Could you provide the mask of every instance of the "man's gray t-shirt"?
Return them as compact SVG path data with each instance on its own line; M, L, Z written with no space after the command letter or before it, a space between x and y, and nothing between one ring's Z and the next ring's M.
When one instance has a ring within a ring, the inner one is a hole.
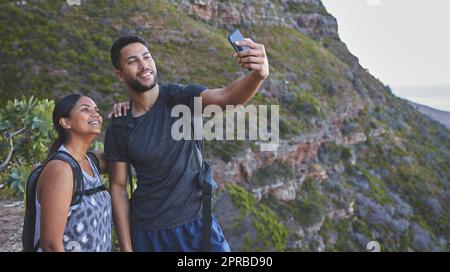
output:
M171 135L171 127L178 117L171 117L172 97L177 96L176 103L188 105L193 115L194 97L199 96L206 88L197 84L182 85L174 83L160 86L159 94L153 106L143 115L136 118L128 118L134 121L128 140L128 146L119 143L120 139L117 135L116 127L113 120L108 128L105 138L105 152L108 161L125 162L131 162L137 174L137 187L132 196L131 203L131 223L133 227L146 230L172 228L192 221L201 217L202 199L202 192L195 177L198 171L193 154L192 141L180 140L174 140Z

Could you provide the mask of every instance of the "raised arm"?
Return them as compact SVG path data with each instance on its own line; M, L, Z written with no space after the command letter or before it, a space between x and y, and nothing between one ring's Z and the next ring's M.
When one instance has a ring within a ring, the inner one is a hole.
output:
M123 252L127 252L132 251L131 239L130 216L130 204L127 192L127 164L124 162L108 162L107 165L109 175L110 187L110 192L112 200L112 207L114 224L119 242L120 250Z
M49 162L43 170L38 181L37 190L37 197L41 207L40 236L40 246L43 251L55 251L60 252L65 251L63 244L63 236L66 225L73 192L73 175L70 165L65 162L58 160L54 160Z
M242 68L252 69L248 74L232 82L223 88L205 90L201 95L203 108L212 104L221 106L223 110L228 105L246 104L254 95L261 85L264 79L266 79L269 75L269 65L264 45L253 42L251 39L246 39L238 44L240 46L246 46L251 49L237 53L234 55Z

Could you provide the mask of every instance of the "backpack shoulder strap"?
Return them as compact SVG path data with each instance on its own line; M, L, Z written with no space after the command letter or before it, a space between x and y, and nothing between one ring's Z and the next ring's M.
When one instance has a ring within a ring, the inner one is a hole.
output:
M191 142L192 150L194 154L194 158L197 168L199 172L197 175L197 181L199 185L202 190L202 221L201 244L201 248L203 252L211 252L211 234L212 216L211 212L212 200L212 191L218 186L214 180L211 169L208 163L203 160L202 151L202 147L199 142L200 140L195 140L195 131L193 123L192 125L192 134L194 138Z
M25 203L25 213L23 221L22 240L23 252L34 252L38 250L40 244L39 240L35 244L35 237L36 215L36 195L37 181L43 168L43 165L39 165L34 169L31 172L27 180L25 192L26 196Z
M68 163L71 167L73 174L73 192L74 192L72 197L71 206L78 205L81 201L81 195L80 195L84 188L83 176L82 173L81 168L77 161L67 152L60 150L52 154L46 162L47 163L51 160L61 160Z
M100 174L100 162L97 156L98 155L95 155L92 151L88 151L86 155L88 156L91 161L92 161L99 172Z

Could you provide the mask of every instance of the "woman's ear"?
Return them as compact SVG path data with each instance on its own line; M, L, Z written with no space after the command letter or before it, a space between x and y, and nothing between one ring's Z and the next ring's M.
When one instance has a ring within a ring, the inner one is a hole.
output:
M60 118L59 123L60 124L62 128L67 129L71 129L71 126L69 120L68 122L68 118Z

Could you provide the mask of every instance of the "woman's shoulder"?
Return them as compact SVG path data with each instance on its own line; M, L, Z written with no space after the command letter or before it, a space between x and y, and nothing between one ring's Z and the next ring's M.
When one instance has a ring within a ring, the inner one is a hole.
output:
M38 180L37 187L38 198L40 202L42 197L47 198L53 196L58 198L63 197L64 199L72 195L74 188L73 179L73 175L71 167L67 162L60 160L51 160L43 168Z
M73 177L72 169L69 163L61 160L56 159L48 162L44 167L40 176L40 179L45 179L50 178L51 180L55 180L54 177L58 177L58 180L65 180L72 181Z

